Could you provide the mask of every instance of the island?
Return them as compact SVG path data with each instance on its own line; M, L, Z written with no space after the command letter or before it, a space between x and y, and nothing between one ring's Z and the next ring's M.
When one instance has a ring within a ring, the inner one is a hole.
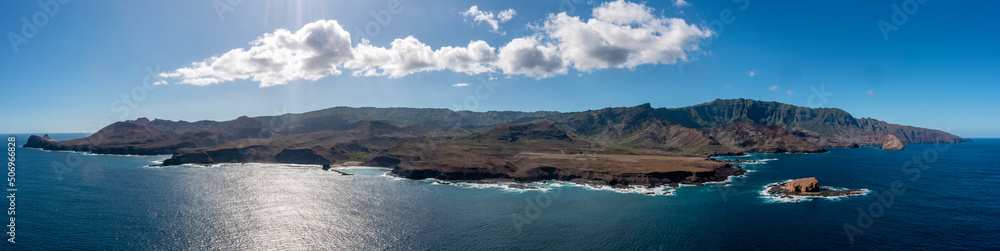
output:
M802 198L815 197L829 198L836 197L842 197L867 194L867 190L863 189L835 189L828 187L820 187L818 180L814 177L796 179L783 182L773 183L766 186L764 194L768 196L772 196L777 199L782 200L795 202L802 201Z
M252 117L244 116L228 121L175 121L143 118L114 123L85 138L62 141L32 135L23 147L108 154L171 155L162 165L237 163L259 162L319 165L328 170L333 166L352 164L390 168L392 175L412 179L432 178L444 181L523 182L554 180L613 186L672 186L724 181L732 176L745 173L738 161L719 161L709 157L741 155L745 153L821 153L832 147L851 147L883 145L886 138L894 138L903 143L952 143L969 141L942 131L893 124L869 118L856 118L841 109L800 107L786 104L745 99L720 100L679 108L654 108L649 104L574 112L454 111L446 109L347 107L336 107L312 112Z

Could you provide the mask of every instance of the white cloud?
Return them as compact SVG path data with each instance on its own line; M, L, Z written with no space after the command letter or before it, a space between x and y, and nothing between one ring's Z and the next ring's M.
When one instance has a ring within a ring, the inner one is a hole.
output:
M592 15L596 20L600 20L614 24L623 25L646 23L654 19L651 8L641 4L626 2L620 0L613 2L608 2L593 10Z
M697 50L697 40L714 35L709 29L687 24L683 19L657 17L653 16L652 9L640 4L631 3L620 1L606 3L594 9L593 14L594 18L584 21L577 17L561 13L549 16L543 27L546 34L555 41L560 52L566 60L570 62L575 69L582 71L590 71L594 69L617 68L630 68L645 64L674 64L678 61L687 61L686 51Z
M508 78L519 75L537 78L545 78L568 74L569 67L582 72L611 68L633 68L640 65L672 64L688 60L687 53L698 50L698 40L714 35L708 28L688 24L685 20L654 15L654 10L646 5L619 1L605 3L593 9L593 18L586 20L565 13L553 14L546 17L533 35L514 39L495 48L482 40L471 41L464 47L443 46L435 49L412 36L396 39L385 47L377 46L364 39L358 44L351 44L351 35L335 20L322 20L307 24L295 32L283 29L267 33L250 43L250 48L238 48L172 71L163 72L159 75L174 84L208 85L239 80L257 81L261 87L280 85L296 80L315 80L348 72L354 76L384 76L396 78L427 71L449 71L468 74L499 73ZM499 13L483 12L474 6L466 12L478 21L488 23L498 31L499 24L511 19L517 13L510 9Z
M223 81L221 80L217 78L210 77L208 78L186 78L179 83L183 84L187 84L201 86L219 83L219 82ZM262 85L263 87L263 82Z
M873 96L875 94L874 90L868 90L867 92L866 90L866 95L869 96Z
M674 0L674 6L677 7L689 6L692 5L684 0Z
M757 70L754 69L754 70L749 71L748 76L753 77L757 75L758 74Z
M467 83L458 83L451 85L454 87L465 87L470 85Z
M466 11L459 13L466 17L472 17L474 21L480 23L484 22L488 23L491 27L491 31L496 33L505 34L504 32L500 31L500 24L508 21L512 19L516 15L516 11L512 9L504 10L498 13L487 11L483 11L479 10L478 6L473 5Z
M510 20L516 15L516 11L512 9L507 9L497 14L498 21L502 23Z
M555 76L557 74L567 74L567 69L555 46L551 44L542 44L534 37L516 38L501 49L500 48L498 65L505 74L520 74L533 77L542 78Z
M445 47L435 50L410 35L409 37L392 41L389 48L373 46L366 41L354 48L354 60L344 63L344 68L353 69L352 75L359 76L388 76L392 79L423 71L437 71L446 69L461 73L474 74L490 72L494 71L490 63L496 60L495 49L483 41L474 41L469 43L467 47Z
M775 91L779 89L779 87L775 85L776 86L772 86L768 89L771 91Z
M249 79L260 83L261 87L285 84L289 81L299 79L316 80L328 75L337 75L341 73L339 65L353 58L350 35L335 21L320 20L306 25L294 33L284 29L279 29L272 33L265 34L252 42L250 49L237 48L219 56L192 63L192 66L161 74L162 77L182 77L181 84L205 85L231 81L238 79Z
M793 95L794 92L791 90L787 90L786 93L788 95Z
M350 35L335 21L318 21L307 25L294 33L281 29L263 36L253 42L250 49L237 48L219 56L196 62L191 66L159 74L166 78L181 78L178 84L206 85L242 79L249 79L260 83L260 87L265 87L285 84L289 81L301 79L316 80L329 75L340 75L343 69L352 70L352 76L386 76L396 78L423 71L450 70L456 72L471 74L494 72L493 62L497 60L496 50L483 41L472 41L465 47L444 47L434 50L411 36L393 41L388 48L374 46L365 41L355 47L350 45Z

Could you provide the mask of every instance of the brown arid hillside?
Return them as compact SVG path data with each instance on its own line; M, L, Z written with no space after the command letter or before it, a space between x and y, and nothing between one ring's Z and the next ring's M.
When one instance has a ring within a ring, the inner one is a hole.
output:
M772 102L738 99L715 101L683 108L653 108L648 104L567 113L551 112L479 112L408 108L357 108L339 107L298 114L258 117L243 116L231 121L201 121L195 122L141 119L114 123L85 138L57 142L46 137L32 136L24 146L49 150L66 150L106 154L171 155L162 165L260 162L310 164L333 166L354 163L392 168L395 175L414 179L433 178L448 180L506 180L529 181L553 179L616 185L657 185L714 181L743 172L727 164L706 157L747 153L819 153L830 147L853 147L882 144L892 137L904 144L923 143L954 143L969 141L943 131L893 124L869 118L856 118L837 108L807 108Z

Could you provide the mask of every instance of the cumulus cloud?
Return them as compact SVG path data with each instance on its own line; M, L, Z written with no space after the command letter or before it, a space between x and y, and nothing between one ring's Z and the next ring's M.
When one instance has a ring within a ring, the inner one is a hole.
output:
M410 35L406 38L393 40L388 48L374 46L365 41L353 50L354 60L345 63L343 67L355 70L351 75L360 76L388 76L392 79L423 71L435 71L447 69L456 72L471 74L494 72L490 63L496 60L495 49L482 40L470 42L467 47L445 47L435 50Z
M753 77L757 75L758 74L757 70L754 69L754 70L749 71L748 76Z
M238 48L175 70L160 73L169 83L200 85L208 85L239 80L257 81L261 87L280 85L297 80L314 80L347 72L354 76L380 76L396 78L428 71L449 71L468 74L500 73L509 76L520 75L537 78L545 78L567 74L570 68L583 72L611 68L633 68L640 65L673 64L688 60L688 52L698 51L697 42L714 34L707 28L690 24L681 19L669 18L654 14L655 10L645 5L618 0L606 3L594 8L592 18L586 20L564 13L552 14L543 19L533 35L518 38L493 46L482 40L469 41L466 46L445 46L435 49L412 36L395 39L386 46L378 46L364 39L358 44L351 44L351 35L335 20L322 20L307 24L297 31L281 29L263 35L250 43L250 48ZM462 14L487 23L495 30L499 30L499 24L511 19L517 13L510 9L499 13L485 12L474 6Z
M680 7L688 6L692 5L684 0L674 0L674 4L672 4L676 7Z
M635 23L645 23L654 19L652 13L653 9L641 4L626 2L621 0L614 2L608 2L593 10L592 15L595 19L620 25L627 25Z
M492 33L493 32L504 34L506 34L500 30L500 24L508 21L512 19L516 15L516 11L512 9L508 9L497 13L486 11L479 10L478 6L473 5L466 11L459 13L466 17L471 17L475 22L480 23L485 22L490 25Z
M788 95L793 95L794 92L791 90L787 90L786 93Z
M451 86L456 87L465 87L470 85L467 83L456 83Z
M260 83L261 87L285 84L289 81L299 79L316 80L325 76L341 74L339 65L353 58L350 34L341 27L337 21L320 20L306 25L294 33L284 29L279 29L272 33L265 34L252 42L250 49L237 48L218 56L194 63L189 67L181 68L171 72L161 73L161 77L174 78L182 78L180 84L206 85L242 79L249 79Z
M585 21L578 17L562 13L550 15L543 28L547 35L554 40L561 54L576 69L582 71L610 68L631 68L645 64L674 64L678 61L687 61L686 51L697 50L697 40L714 35L706 28L688 24L682 19L653 16L653 9L642 5L621 0L606 3L592 10L594 18Z
M768 89L771 91L775 91L779 89L779 87L775 85L776 86L772 86Z
M566 66L555 46L551 44L541 44L536 37L525 37L515 39L500 49L498 66L507 74L519 74L539 78L551 77L557 74L566 74L567 70Z
M297 79L315 80L331 75L340 75L343 70L350 70L354 76L385 76L396 78L419 72L445 70L470 74L494 72L493 62L497 59L495 48L482 41L473 41L464 47L442 47L435 50L411 36L393 41L389 47L376 47L366 40L356 46L351 45L350 34L335 21L322 20L306 25L294 33L281 28L272 33L265 34L253 42L250 49L237 48L222 55L194 63L190 66L162 73L161 78L180 78L179 84L208 85L240 79L248 79L260 83L261 87L280 85Z

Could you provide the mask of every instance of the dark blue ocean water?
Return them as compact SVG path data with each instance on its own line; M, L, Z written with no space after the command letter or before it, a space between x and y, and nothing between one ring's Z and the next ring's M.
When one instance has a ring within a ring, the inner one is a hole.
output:
M237 249L356 249L535 250L539 249L606 250L823 249L999 249L1000 240L1000 139L976 139L971 143L937 145L915 144L900 152L886 152L875 148L835 149L823 154L755 154L743 159L769 160L766 164L748 165L746 177L733 179L733 186L680 187L671 196L652 196L596 190L573 186L556 187L545 192L463 187L389 178L376 168L347 170L358 175L344 176L315 167L260 164L204 166L148 167L167 156L113 156L17 148L16 243L3 242L3 249L114 249L118 250ZM833 200L817 199L794 203L775 202L759 194L765 184L803 177L817 177L823 186L871 189L870 195ZM876 194L891 192L894 181L907 189L881 201ZM54 139L67 139L87 136L81 134L53 135ZM844 225L853 226L853 244ZM27 135L17 135L19 146L25 142Z

